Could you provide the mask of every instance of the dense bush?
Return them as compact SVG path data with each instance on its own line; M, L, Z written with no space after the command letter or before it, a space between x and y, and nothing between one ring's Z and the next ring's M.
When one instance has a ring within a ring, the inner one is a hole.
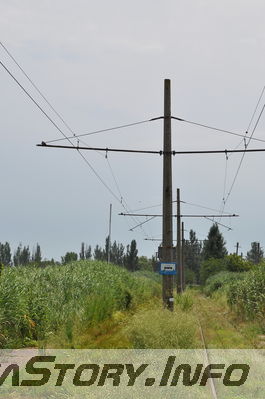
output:
M224 271L222 271L208 278L205 283L203 290L204 293L209 296L213 294L216 291L222 289L226 291L229 289L229 285L245 277L245 273L239 273Z
M261 322L265 328L265 269L264 265L260 265L254 269L249 272L245 274L244 278L239 281L236 281L231 284L228 291L228 302L231 306L236 311L245 318L251 320L256 319Z
M205 284L206 280L211 276L227 269L225 264L224 259L220 258L219 259L211 258L210 259L203 261L201 265L200 274L200 279L202 284Z
M84 260L63 266L50 266L43 269L28 267L20 267L4 268L0 278L0 347L25 345L29 340L41 340L51 333L56 333L63 328L71 338L73 326L80 322L83 326L106 319L115 311L129 308L150 298L154 295L160 295L160 284L144 276L130 273L123 268L97 261L88 261Z
M242 272L250 270L253 265L251 262L235 254L231 254L225 257L226 270L232 272Z
M225 258L211 258L203 261L201 265L200 276L202 284L204 284L209 277L222 271L237 272L242 272L250 270L253 265L248 261L234 254L223 257Z

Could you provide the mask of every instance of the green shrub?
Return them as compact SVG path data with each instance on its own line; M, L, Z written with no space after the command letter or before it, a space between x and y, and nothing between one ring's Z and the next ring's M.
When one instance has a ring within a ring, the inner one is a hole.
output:
M253 265L250 262L235 254L230 254L232 255L229 255L224 258L226 266L226 270L232 272L240 272L249 271Z
M224 271L222 271L210 277L206 280L205 285L203 289L203 292L208 296L212 295L215 291L220 290L225 290L225 291L229 289L229 285L236 281L240 280L240 279L244 278L245 274L246 273L239 273Z
M200 272L200 276L202 284L205 284L206 280L211 276L223 271L234 272L242 272L249 271L253 266L251 263L237 255L232 254L226 256L223 258L211 258L202 262Z

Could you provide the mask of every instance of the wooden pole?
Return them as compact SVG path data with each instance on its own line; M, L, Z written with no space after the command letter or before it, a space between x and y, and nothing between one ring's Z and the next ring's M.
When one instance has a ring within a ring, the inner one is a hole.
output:
M182 232L181 249L181 261L182 279L182 293L185 289L185 265L184 267L185 256L184 252L185 246L184 227L184 222L182 222Z
M109 222L109 228L108 243L108 247L107 262L110 263L110 259L111 245L111 230L112 214L112 204L110 204Z
M173 244L172 221L172 170L171 135L171 83L169 79L165 79L164 82L164 143L163 150L164 148L163 159L163 226L162 237L163 235L162 244L162 262L173 262ZM173 275L163 275L163 302L165 307L172 311L174 310L173 285Z
M181 189L177 188L177 243L176 247L177 257L177 268L178 272L176 282L177 280L177 292L180 293L182 292L182 276L181 257L181 219L180 200L180 190Z
M238 255L239 251L239 242L237 242L236 247L236 255Z

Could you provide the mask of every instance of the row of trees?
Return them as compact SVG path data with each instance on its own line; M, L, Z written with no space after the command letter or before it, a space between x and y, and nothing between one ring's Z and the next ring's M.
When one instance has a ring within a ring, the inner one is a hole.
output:
M76 260L93 259L103 261L107 261L109 256L110 262L126 268L131 271L135 271L141 269L155 269L155 262L154 258L150 259L138 256L137 242L133 240L126 246L115 241L110 246L108 236L105 241L105 246L103 247L96 245L93 251L91 245L88 245L83 242L81 244L80 252L67 252L61 259L62 265ZM185 240L184 251L185 266L188 272L187 275L191 274L191 279L199 283L201 279L201 264L209 259L224 259L228 254L226 244L217 224L216 223L211 226L206 240L202 241L198 240L194 230L190 230L189 236L189 240ZM42 266L55 263L53 259L51 261L43 260L40 246L38 242L31 252L28 246L19 245L12 256L9 242L0 243L0 264L8 266L21 266L31 264ZM255 264L260 262L263 258L264 253L258 242L253 242L250 249L247 253L246 260Z
M0 263L6 266L10 266L15 265L13 266L27 265L31 263L41 263L42 259L41 250L40 246L38 243L31 253L29 246L24 246L20 243L12 256L10 244L7 242L3 243L0 243Z
M189 239L185 241L184 252L185 265L188 270L192 271L195 277L195 281L198 283L205 278L204 273L201 269L205 266L206 268L210 268L214 263L208 260L212 259L225 259L225 262L214 262L217 264L223 264L226 270L235 271L242 271L248 269L247 262L254 264L261 262L264 254L258 242L251 242L251 248L247 253L246 259L242 260L241 257L237 256L234 254L228 256L228 252L226 248L226 243L216 223L211 226L206 240L200 241L197 239L195 231L190 230Z
M75 252L68 252L60 258L63 265L76 260L93 259L103 261L108 261L108 253L110 257L110 262L127 268L129 270L134 271L139 270L143 264L146 264L147 258L141 256L139 261L137 245L136 241L132 239L131 243L126 246L115 241L109 246L109 238L107 237L105 242L105 246L102 248L97 244L92 253L91 245L86 245L83 241L81 244L81 248L79 254ZM47 264L55 264L54 260L48 261L43 261L40 245L38 244L33 249L31 253L29 246L25 246L19 245L12 256L10 245L7 241L6 243L0 243L0 264L7 266L22 266L32 264L39 266L44 266Z
M115 241L110 245L108 236L105 241L105 245L103 248L98 245L94 248L93 255L92 253L92 249L90 245L89 246L82 242L79 257L80 260L89 259L93 259L101 261L107 261L109 255L110 262L115 264L126 268L131 271L139 270L141 263L139 263L137 244L135 240L132 240L130 244L125 247L124 245ZM75 252L67 252L62 258L62 263L66 264L73 261L78 260L78 254Z

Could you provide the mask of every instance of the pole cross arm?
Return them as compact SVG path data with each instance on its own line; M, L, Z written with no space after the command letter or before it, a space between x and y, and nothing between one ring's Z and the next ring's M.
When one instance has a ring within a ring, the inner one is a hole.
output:
M183 214L185 215L180 215L180 217L195 217L208 218L206 217L212 218L216 218L235 217L239 217L239 215L237 214L228 214L222 215L224 214L216 215L199 215L201 214L196 215L196 214L187 215ZM146 214L128 213L119 213L120 216L126 216L145 217L161 217L164 215L160 214ZM177 217L178 215L175 214L171 216L173 217Z
M54 145L48 144L42 140L41 144L35 145L39 147L52 148L64 149L79 150L99 151L110 152L119 152L130 153L149 154L153 154L162 156L163 155L183 155L216 154L238 153L255 152L265 152L265 148L248 149L244 149L228 150L227 149L221 150L208 150L186 151L176 151L148 150L126 149L111 148L105 147L106 148L98 147L90 147L77 145L77 146L58 145Z

